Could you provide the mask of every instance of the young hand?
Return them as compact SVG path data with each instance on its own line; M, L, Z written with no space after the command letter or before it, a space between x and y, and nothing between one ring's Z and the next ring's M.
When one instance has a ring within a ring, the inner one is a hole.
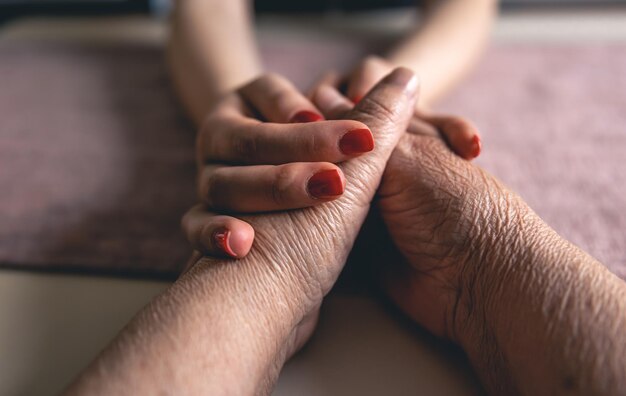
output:
M318 110L289 82L280 76L269 74L258 78L223 99L205 120L197 137L198 187L200 205L190 211L183 220L183 228L195 248L208 255L238 257L246 256L252 243L254 231L246 222L227 215L215 215L205 209L226 213L262 212L302 208L336 199L344 193L345 179L342 171L336 164L373 150L374 142L372 133L364 123L351 120L324 121Z

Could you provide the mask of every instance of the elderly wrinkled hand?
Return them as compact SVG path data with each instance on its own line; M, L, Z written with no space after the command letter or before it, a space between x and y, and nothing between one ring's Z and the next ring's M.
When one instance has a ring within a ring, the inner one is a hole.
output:
M230 161L238 161L239 166L214 165L200 164L205 167L200 180L200 197L205 201L188 212L183 221L183 227L191 243L203 254L243 258L248 251L254 238L254 230L264 232L255 221L274 220L282 215L297 216L298 212L238 218L212 212L253 212L257 213L313 206L347 195L333 206L320 206L303 213L308 216L307 222L287 222L276 226L291 229L287 235L273 236L275 244L306 232L305 239L291 245L282 243L283 250L266 250L266 259L279 260L281 256L271 257L271 253L298 257L309 256L317 261L307 273L323 273L329 267L333 269L314 298L315 306L307 311L305 326L298 326L300 336L295 344L301 345L313 329L321 297L328 291L344 263L379 181L377 174L386 165L385 157L375 152L356 159L351 159L375 148L368 127L377 132L385 150L389 150L389 139L400 132L403 142L410 136L403 132L428 136L442 142L446 136L439 131L437 123L429 123L413 114L414 102L408 103L397 88L385 81L356 107L330 85L322 84L315 89L309 106L333 120L302 125L286 124L273 124L251 119L249 114L255 114L244 103L234 104L234 99L227 99L206 121L203 134L216 134L199 140L199 157L210 162L218 162L223 159L228 147L242 145L238 141L245 139L256 141L253 151L242 157L226 156ZM336 174L338 191L320 197L311 194L311 186L318 178L316 172ZM251 125L242 133L216 133L226 123L234 121L226 115L234 107L239 108L241 114L248 114L243 125ZM450 117L442 117L451 125L444 130L451 136L475 131L464 119L450 124ZM348 233L335 238L331 231L309 233L312 227L319 227L320 223L340 232L342 224L349 224ZM258 80L239 90L245 93L263 85ZM396 119L405 106L411 117L408 122ZM282 91L286 96L299 95L288 83L278 80L290 89ZM332 249L324 238L339 241L348 241ZM294 111L292 106L282 117L274 116L272 120L288 120L287 114ZM342 169L357 169L351 177L344 176ZM368 124L347 124L351 118L362 120ZM390 128L395 128L388 138L380 136ZM273 133L262 133L262 128L275 128ZM283 98L277 102L296 103L293 99ZM205 141L221 139L219 146ZM315 277L307 284L319 284L320 280ZM354 139L353 131L358 131L360 140ZM329 162L287 162L304 160ZM195 263L201 255L196 255L190 262ZM261 241L257 249L266 249ZM341 216L343 221L337 221L333 216ZM273 149L272 145L280 146L281 150ZM407 79L410 72L402 71ZM355 210L361 214L354 218ZM341 142L349 139L350 145ZM270 98L281 99L276 94ZM305 137L312 137L313 144ZM335 131L327 133L331 126ZM376 149L381 150L379 140ZM359 159L363 164L354 164ZM363 147L355 151L354 146ZM343 166L332 164L343 162ZM344 195L344 184L348 190Z
M339 275L367 213L391 153L407 127L417 98L418 80L408 69L397 69L381 81L361 103L344 114L343 120L300 124L267 124L257 121L247 121L257 128L274 128L284 133L259 134L255 151L250 151L246 157L230 158L242 162L268 161L268 155L276 165L257 165L241 167L210 166L212 174L204 177L206 187L200 187L202 197L214 197L189 212L183 222L187 234L200 250L211 252L221 245L236 253L241 240L251 242L250 225L254 230L255 246L246 257L238 261L237 265L264 266L272 271L277 288L274 298L280 299L280 289L286 304L276 303L280 308L287 307L294 329L289 354L309 336L322 298L330 289ZM257 212L291 209L296 207L305 209L244 216L237 218L210 213L207 209L243 212L253 210ZM214 230L234 226L238 228L229 228L224 242L216 241ZM209 116L208 126L219 125L224 114ZM202 258L194 267L211 265L211 258ZM323 160L331 162L292 163L281 164L290 161L299 161L303 158L310 161ZM223 136L224 140L237 139L241 136ZM283 149L269 149L274 142ZM259 152L263 147L273 151L269 153ZM216 144L200 144L205 148ZM371 150L367 155L355 156ZM320 172L327 179L319 178Z

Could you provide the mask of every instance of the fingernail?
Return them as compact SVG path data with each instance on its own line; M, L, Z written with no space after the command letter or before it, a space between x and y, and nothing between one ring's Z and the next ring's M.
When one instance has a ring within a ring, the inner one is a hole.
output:
M419 80L416 74L411 70L407 68L403 67L397 68L386 77L385 78L386 82L389 83L401 86L409 93L416 93L419 84Z
M352 99L352 101L355 105L359 103L363 98L363 96L357 95Z
M471 140L470 147L470 154L471 158L475 158L479 156L480 155L482 146L480 137L478 135L474 135Z
M349 131L340 139L339 144L340 151L344 154L349 155L359 154L372 151L374 147L374 140L371 131L363 128L364 129L357 129Z
M305 110L297 113L291 118L290 122L293 123L303 123L314 122L318 121L323 120L323 117L319 114L312 111Z
M343 194L344 188L342 180L338 170L334 169L317 172L308 180L307 188L309 193L312 197L322 199L335 197Z
M237 255L232 249L229 242L230 234L231 234L229 230L225 228L221 228L214 233L214 237L215 245L226 254L236 259Z

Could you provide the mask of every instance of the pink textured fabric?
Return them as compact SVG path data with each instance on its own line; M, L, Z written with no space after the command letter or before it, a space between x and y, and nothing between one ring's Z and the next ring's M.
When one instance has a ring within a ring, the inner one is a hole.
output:
M67 43L54 45L33 41L0 45L0 266L95 272L145 276L175 276L190 252L179 231L179 217L194 201L193 129L185 120L171 90L159 48L131 46L95 47ZM478 162L520 193L543 218L564 236L586 249L619 275L626 278L626 45L543 47L509 45L492 49L468 81L443 104L443 108L473 118L483 133L486 150ZM305 88L327 67L345 67L366 51L351 41L313 42L306 46L286 40L262 43L269 68L282 72Z
M148 48L90 48L85 46L26 43L0 46L0 74L3 78L0 94L0 262L5 266L162 276L175 274L184 262L190 251L180 232L179 218L194 201L193 131L184 120L172 93L159 50Z

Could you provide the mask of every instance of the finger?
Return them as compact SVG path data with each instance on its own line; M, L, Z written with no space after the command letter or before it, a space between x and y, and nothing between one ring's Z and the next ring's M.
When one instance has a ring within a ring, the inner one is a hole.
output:
M313 95L313 102L327 119L334 119L339 118L354 107L353 103L351 102L334 87L329 85L320 85Z
M439 131L452 149L456 154L468 160L474 159L480 154L482 146L480 135L477 129L468 121L460 117L444 115L436 115L424 113L418 113L419 118L432 125Z
M251 104L260 114L266 121L280 123L300 123L313 122L323 120L323 117L311 102L301 93L286 79L276 74L268 74L259 78L239 89L239 92L245 100Z
M327 119L334 119L341 116L354 107L351 101L339 92L335 87L324 84L321 84L312 94L312 101ZM436 137L441 137L438 130L431 124L426 122L417 116L413 116L410 121L407 131L412 134Z
M374 142L372 133L365 124L352 120L341 120L302 124L287 124L265 123L233 116L216 116L207 120L200 133L196 146L203 162L214 162L259 165L274 165L295 162L318 162L322 161L338 163L373 150Z
M417 135L433 137L442 139L444 137L440 133L436 127L429 123L428 123L416 116L413 116L409 123L407 130L407 132L413 134Z
M209 207L215 210L252 213L253 212L279 211L307 207L336 199L343 194L345 187L345 179L341 170L334 164L322 162L313 163L293 163L276 166L256 166L240 167L206 166L203 170L200 177L200 198Z
M459 117L445 116L424 115L424 113L417 113L417 115L411 118L407 130L409 133L426 136L444 138L455 152L462 157L469 160L478 156L481 150L480 139L478 132L470 123ZM313 97L313 102L327 119L333 119L339 117L352 107L351 102L337 90L334 87L323 85L318 88Z
M354 104L359 103L371 88L375 86L380 79L386 75L389 70L378 57L370 56L361 63L350 75L348 79L346 95Z
M340 75L335 71L329 71L322 75L311 87L307 92L307 96L313 103L313 100L315 93L320 87L324 85L328 85L334 87L338 87L341 81Z
M188 240L195 249L206 255L222 257L241 258L246 256L251 248L254 237L254 229L247 223L243 221L229 216L217 215L211 212L206 211L201 205L197 205L185 214L182 220L182 228Z
M418 94L419 81L413 72L405 68L398 68L381 80L363 99L355 108L347 113L344 117L360 121L369 126L374 135L375 143L375 149L366 158L362 157L353 159L342 164L342 168L347 179L351 181L350 188L344 196L352 198L352 204L367 207L373 198L390 155L407 128L410 119L413 115Z

